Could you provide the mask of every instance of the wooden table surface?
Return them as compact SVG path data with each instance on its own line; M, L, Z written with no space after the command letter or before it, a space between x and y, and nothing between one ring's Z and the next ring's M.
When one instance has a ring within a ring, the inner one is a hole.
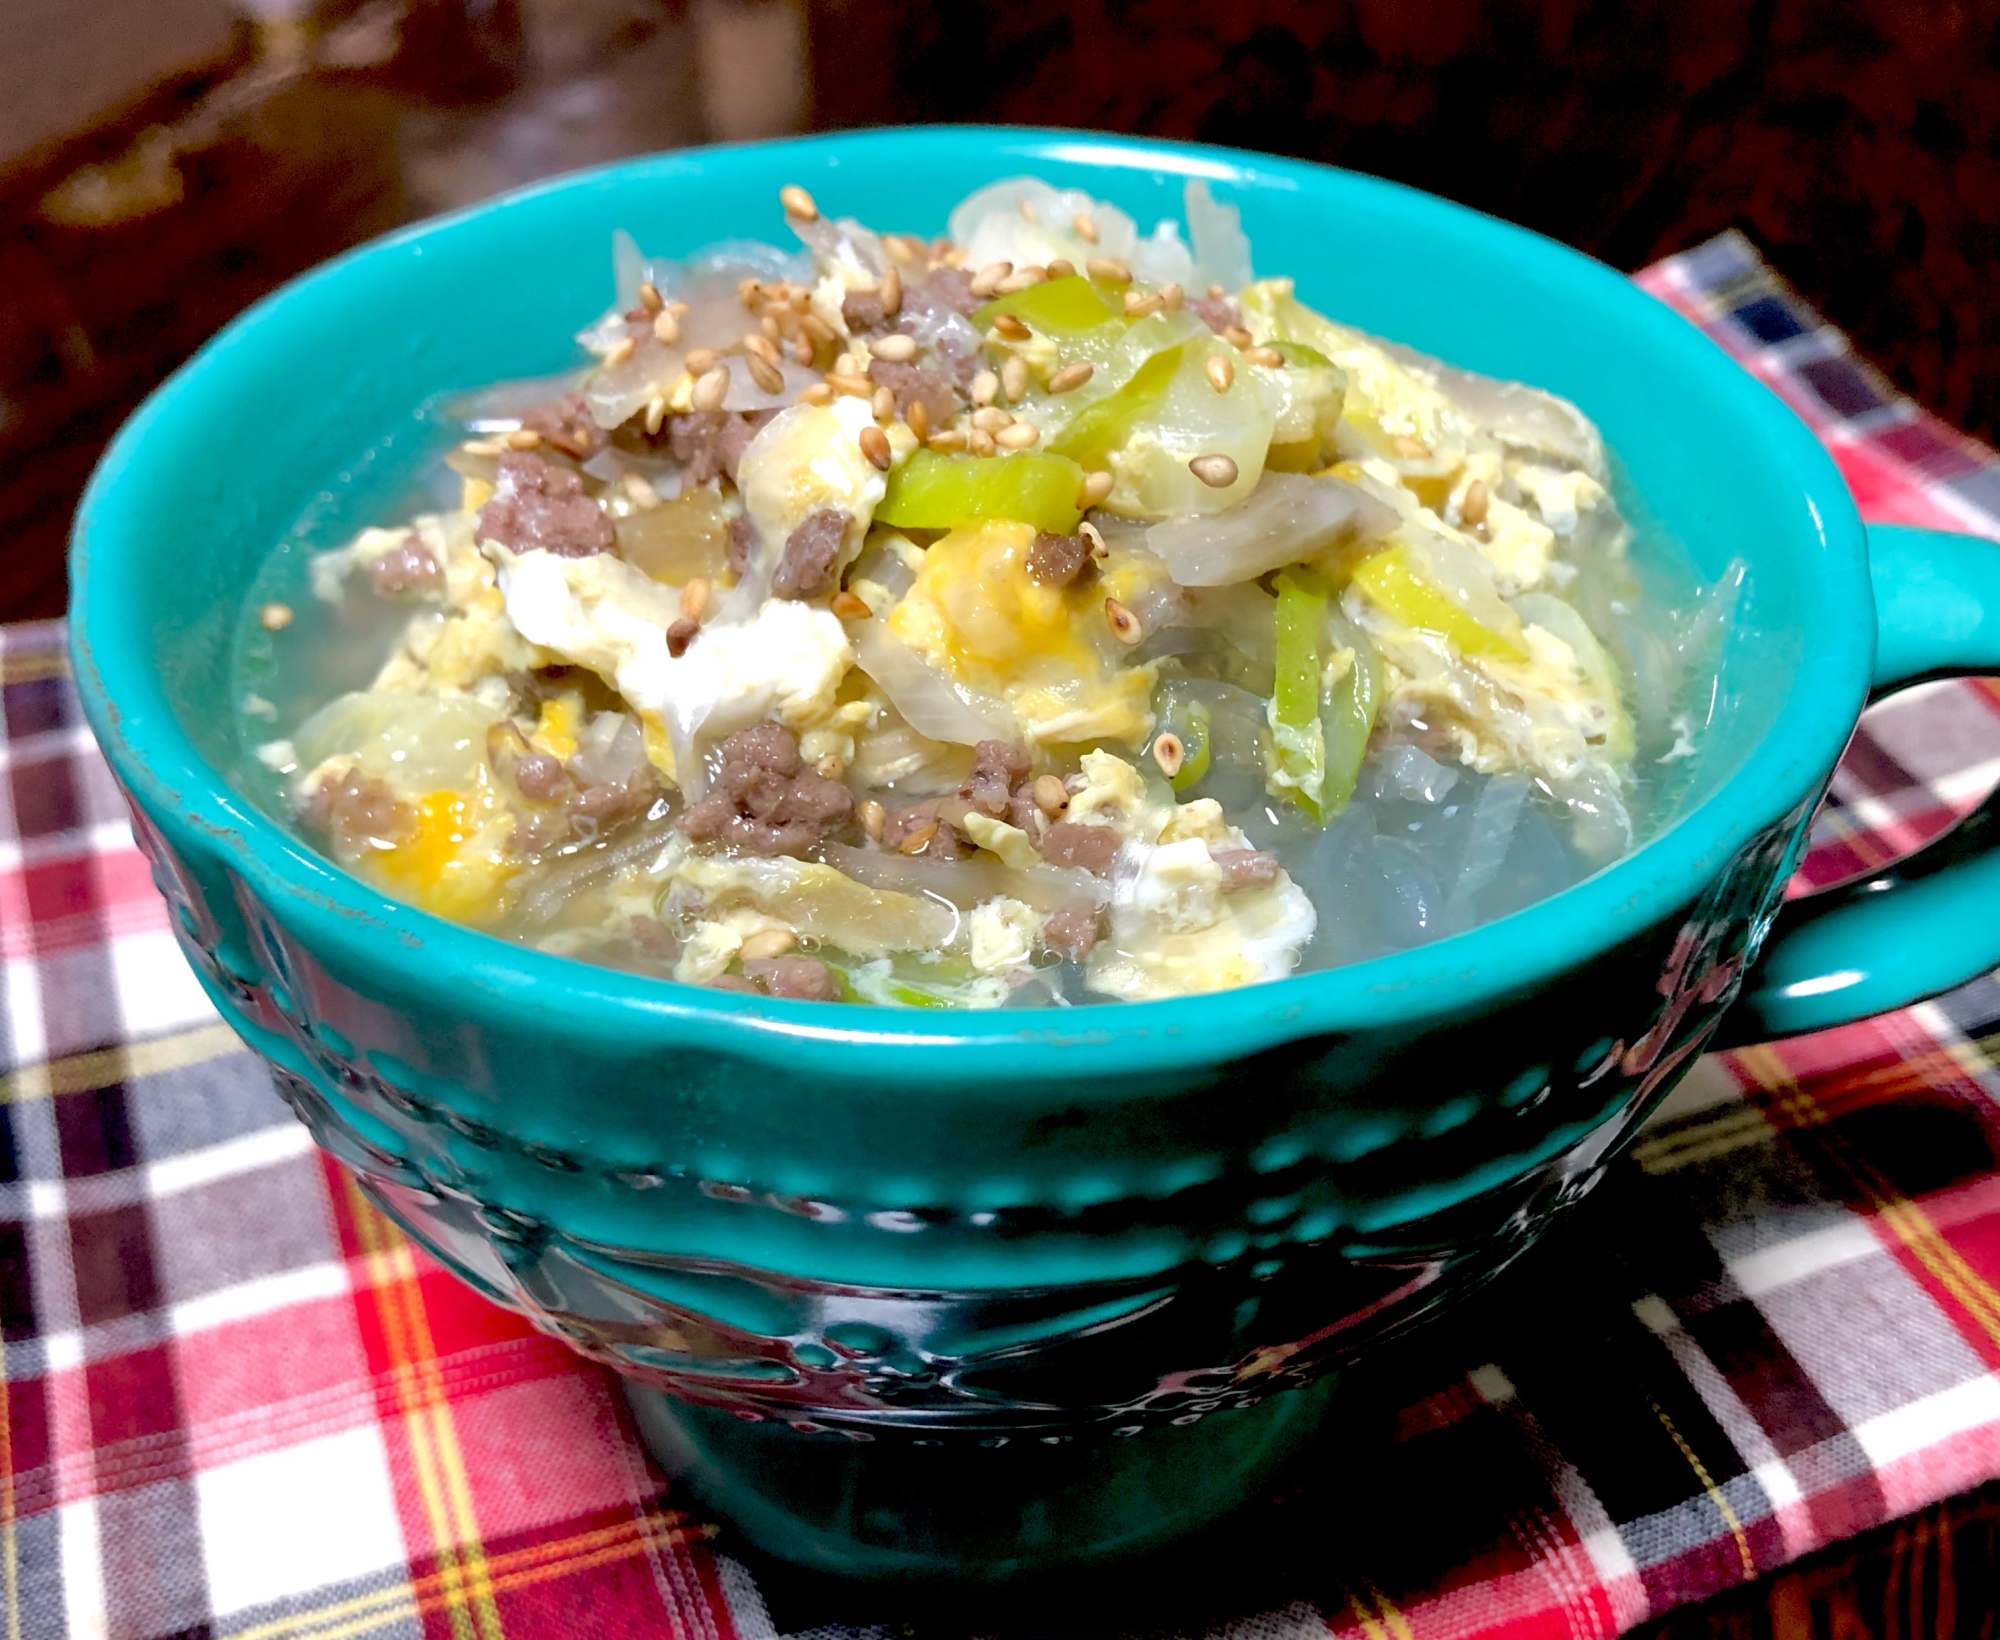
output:
M392 225L576 164L683 143L825 125L995 118L1200 138L1350 165L1421 185L1536 227L1630 268L1735 224L1900 386L1972 433L2000 439L2000 5L1990 0L1553 0L1538 7L1490 0L1194 3L1190 0L957 0L685 0L333 0L305 31L243 36L229 54L0 178L0 621L60 614L69 513L103 442L148 390L240 308L314 262ZM1989 1487L1822 1553L1788 1571L1640 1630L1652 1639L1995 1635L2000 1601L2000 1486Z

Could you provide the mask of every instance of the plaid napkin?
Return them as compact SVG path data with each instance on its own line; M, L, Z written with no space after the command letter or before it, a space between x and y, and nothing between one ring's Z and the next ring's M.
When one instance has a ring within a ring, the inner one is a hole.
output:
M755 1564L683 1501L643 1456L610 1377L461 1286L412 1249L309 1144L184 967L66 680L60 627L0 629L6 731L0 756L0 1592L5 1638L235 1636L243 1640L660 1636L882 1635L908 1617L890 1595L828 1589ZM1851 1028L1703 1062L1606 1185L1505 1283L1369 1393L1365 1414L1242 1524L1183 1557L1206 1570L1210 1604L1159 1616L1129 1579L1098 1577L1091 1607L1059 1611L1069 1628L1409 1639L1612 1633L2000 1473L2000 985L1987 978L1935 1003ZM2000 461L1901 401L1764 269L1744 240L1726 236L1640 275L1788 398L1825 435L1871 515L2000 532ZM2000 690L1981 682L1913 691L1875 715L1843 768L1804 879L1833 882L1936 834L2000 773Z

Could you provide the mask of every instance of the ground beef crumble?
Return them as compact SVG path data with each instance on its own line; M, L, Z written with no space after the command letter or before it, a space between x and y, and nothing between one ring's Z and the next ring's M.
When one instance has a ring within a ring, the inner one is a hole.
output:
M893 395L898 413L905 414L912 402L921 402L933 425L943 426L959 413L964 403L955 386L953 373L942 365L874 359L869 364L869 377L879 387L887 387Z
M382 781L354 767L339 778L321 780L306 798L299 816L302 827L324 837L336 858L349 865L377 846L407 842L414 830L415 816L410 806L398 799Z
M976 850L976 845L960 831L939 816L940 799L931 799L890 812L885 818L881 840L883 847L893 852L907 852L933 860L950 862L969 858ZM919 846L910 840L929 831L929 836Z
M1090 903L1060 907L1049 915L1043 925L1040 937L1043 946L1078 961L1087 957L1100 937L1103 915L1100 908Z
M526 411L521 420L522 428L539 434L544 442L578 460L588 459L606 446L609 438L593 419L583 395L573 392Z
M803 765L795 736L779 725L763 724L731 734L720 747L720 764L711 790L688 811L681 824L693 841L718 843L760 855L799 855L850 821L854 801L846 787Z
M1224 297L1206 297L1188 304L1189 309L1215 333L1221 334L1240 322L1234 304Z
M686 466L686 481L693 486L708 484L719 475L735 482L741 457L762 427L773 418L774 412L742 413L698 410L668 418L664 428L670 455Z
M808 515L790 534L773 576L771 591L774 596L787 599L811 599L832 590L837 560L851 520L850 515L841 509L822 508Z
M1029 552L1025 568L1030 578L1044 585L1065 586L1094 569L1090 547L1080 534L1068 535L1042 531L1037 533Z
M1084 869L1098 875L1107 874L1121 846L1119 834L1113 827L1063 820L1051 826L1042 842L1043 858L1050 864Z
M370 582L375 595L387 599L441 596L445 589L444 569L426 545L413 536L369 564Z
M495 541L518 553L541 549L562 557L587 557L612 550L616 537L611 519L584 490L577 474L532 452L510 452L500 457L498 480L494 494L477 515L477 539Z
M1212 858L1221 869L1224 890L1231 890L1274 883L1279 873L1279 859L1274 853L1248 848L1212 850Z

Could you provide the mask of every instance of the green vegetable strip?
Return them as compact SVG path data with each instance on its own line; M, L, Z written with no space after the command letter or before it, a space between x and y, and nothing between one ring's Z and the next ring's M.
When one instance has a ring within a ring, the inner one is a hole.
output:
M1329 589L1323 579L1309 571L1294 569L1277 576L1275 688L1270 713L1276 767L1273 785L1286 792L1318 821L1327 818L1324 799L1327 769L1327 750L1320 715L1321 673L1321 632Z
M974 520L1014 520L1057 534L1072 533L1082 515L1077 505L1084 477L1083 468L1068 457L1047 452L1030 452L994 457L949 455L920 448L888 475L883 502L875 509L874 520L895 527L913 529L949 529Z
M1321 713L1327 766L1320 796L1325 818L1329 819L1343 809L1353 793L1381 703L1382 691L1377 659L1366 643L1357 643L1352 667L1334 688Z
M976 311L972 320L983 332L1002 314L1012 314L1033 329L1048 334L1076 333L1115 321L1128 323L1121 304L1114 304L1091 280L1077 275L1043 282L990 302Z
M1081 410L1050 445L1051 451L1071 458L1086 468L1103 469L1111 453L1125 444L1135 426L1156 411L1180 365L1185 345L1168 348L1150 356L1120 387Z
M1183 792L1197 785L1210 769L1212 758L1211 713L1201 701L1190 701L1185 708L1185 722L1179 729L1184 749L1184 757L1180 768L1170 781L1173 791Z

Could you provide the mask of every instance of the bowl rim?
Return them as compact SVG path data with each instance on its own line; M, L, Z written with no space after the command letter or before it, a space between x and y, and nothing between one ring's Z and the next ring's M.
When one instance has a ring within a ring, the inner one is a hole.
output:
M1875 642L1864 533L1854 503L1830 455L1788 407L1690 323L1607 265L1537 233L1404 185L1338 168L1206 145L1026 126L912 126L835 133L645 155L566 174L383 235L305 273L245 310L150 395L118 432L91 477L72 529L70 635L78 693L100 746L141 810L180 821L300 932L302 943L392 982L397 999L540 1025L620 1051L653 1051L693 1039L795 1071L852 1064L856 1049L881 1050L876 1067L901 1082L964 1075L986 1049L1006 1051L1006 1079L1109 1076L1238 1058L1301 1038L1400 1026L1488 1009L1577 969L1688 904L1755 836L1794 813L1832 771L1865 698ZM749 155L789 154L806 182L832 166L869 162L910 143L1111 169L1135 169L1300 192L1331 185L1384 203L1414 222L1471 222L1499 253L1526 261L1541 278L1609 291L1650 346L1692 352L1742 419L1734 430L1780 455L1800 490L1801 520L1825 571L1807 591L1820 605L1791 692L1754 752L1705 799L1655 838L1579 883L1507 917L1411 950L1202 996L1016 1011L894 1010L744 997L537 952L393 900L330 863L238 795L188 739L143 655L144 627L133 601L102 591L144 524L127 480L154 436L212 376L223 380L265 331L363 266L449 234L480 218L568 194L733 167Z

